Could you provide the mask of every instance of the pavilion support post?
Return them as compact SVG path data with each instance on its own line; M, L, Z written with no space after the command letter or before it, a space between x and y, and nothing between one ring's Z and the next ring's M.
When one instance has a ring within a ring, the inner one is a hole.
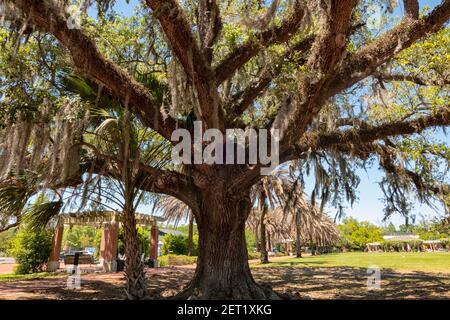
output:
M105 272L113 272L117 271L117 259L118 237L118 224L114 222L103 224L101 244L100 247L100 263L102 267Z
M158 257L158 247L159 235L159 231L158 226L152 226L150 234L150 242L149 255L149 259L153 261L156 261ZM155 266L157 265L155 264L154 264Z
M291 245L290 241L289 243L288 241L286 244L286 252L289 256L290 255L292 250Z
M64 230L64 225L62 224L58 224L54 232L52 242L52 248L47 266L47 271L50 272L56 271L59 267L59 261L62 242L62 238Z

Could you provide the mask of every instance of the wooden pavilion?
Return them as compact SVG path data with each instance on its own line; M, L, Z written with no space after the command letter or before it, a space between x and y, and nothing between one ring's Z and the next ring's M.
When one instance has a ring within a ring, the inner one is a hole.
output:
M65 226L79 225L97 227L102 227L102 235L100 249L100 265L105 272L115 272L117 268L118 231L121 224L121 213L113 211L93 211L87 212L68 213L60 215L53 237L53 242L52 249L47 267L47 271L55 271L59 268L60 262L59 263L63 234ZM136 224L143 227L150 228L150 248L149 259L156 262L158 255L158 241L159 231L157 222L166 220L164 218L140 213L136 213Z

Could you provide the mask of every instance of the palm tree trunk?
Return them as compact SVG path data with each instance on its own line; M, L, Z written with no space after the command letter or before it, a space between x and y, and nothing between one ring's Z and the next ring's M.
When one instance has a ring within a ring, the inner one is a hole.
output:
M266 236L266 228L265 219L268 209L267 204L264 204L263 209L261 214L260 227L260 241L260 257L261 263L267 263L269 262L268 257L267 245Z
M135 214L133 210L124 210L123 215L123 219L125 247L125 253L126 257L125 262L125 275L127 282L126 292L128 300L141 300L146 298L147 294L144 266L140 258L138 238L137 228L136 227Z
M317 249L316 245L312 245L311 250L311 255L313 256L317 255Z
M188 256L192 256L193 254L193 229L194 217L192 213L190 213L189 220L189 224L188 241Z
M298 258L302 258L302 254L301 245L302 247L301 238L301 214L300 210L297 210L296 213L296 257Z

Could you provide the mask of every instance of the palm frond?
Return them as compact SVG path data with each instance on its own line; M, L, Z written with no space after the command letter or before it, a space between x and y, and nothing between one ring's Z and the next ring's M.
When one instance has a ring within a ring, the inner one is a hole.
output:
M30 197L32 196L33 192L26 187L21 185L15 184L7 185L0 186L0 211L11 216L15 216L20 215Z
M159 198L155 204L155 209L159 209L159 210L163 211L163 215L167 220L168 223L172 223L176 226L183 220L188 218L191 214L191 210L188 205L181 201L176 198L170 196L164 195Z
M37 230L46 228L51 220L56 217L60 213L63 203L62 201L53 201L51 202L38 202L28 207L23 216L23 222L32 230Z

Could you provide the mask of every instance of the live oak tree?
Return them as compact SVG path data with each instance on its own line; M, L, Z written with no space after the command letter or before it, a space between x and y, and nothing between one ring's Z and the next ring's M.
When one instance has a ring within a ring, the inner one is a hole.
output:
M447 22L450 18L450 0L444 0L431 11L420 10L417 0L403 0L403 17L390 20L377 31L365 24L367 6L388 7L383 17L392 18L392 1L347 0L275 1L268 5L264 0L252 2L201 0L197 3L172 0L143 0L134 20L125 25L109 11L111 1L98 1L99 17L96 22L84 16L80 30L68 22L64 1L24 0L2 0L4 15L20 44L34 35L49 37L57 52L44 49L40 66L57 61L61 69L72 71L94 83L145 126L169 141L175 128L184 128L192 132L192 120L201 121L204 129L214 128L223 132L228 128L278 129L280 133L280 163L293 162L300 182L307 173L314 171L317 184L311 199L329 200L341 208L341 198L355 199L354 189L359 181L354 169L377 161L387 174L382 184L387 200L387 212L406 211L408 193L416 192L420 200L441 199L448 205L448 179L445 166L450 156L446 144L436 140L428 128L449 126L450 112L448 96L449 70L445 62L449 55ZM167 194L185 202L193 211L199 232L199 254L196 272L189 286L179 294L179 298L263 298L276 296L254 282L248 265L244 231L246 221L252 209L250 190L261 178L261 165L214 165L198 164L156 167L137 162L135 175L146 179L143 191ZM77 167L80 178L84 171L123 180L122 176L105 171L105 166L98 166L104 159L80 148L70 148L71 158L76 160L75 150L81 154L84 163ZM59 87L51 73L45 78L50 87L34 97L37 76L17 83L27 85L26 90L15 90L22 99L8 98L11 103L19 101L12 110L26 109L23 100L40 98ZM131 33L123 37L103 39L105 29L139 30L139 37ZM52 185L53 190L81 179L67 179L75 172L70 170L60 174L64 179ZM14 158L21 159L27 136L22 136L21 148L14 148ZM9 171L20 172L27 165L26 161L7 167ZM153 80L144 85L143 76L151 74ZM25 126L23 115L14 119Z

